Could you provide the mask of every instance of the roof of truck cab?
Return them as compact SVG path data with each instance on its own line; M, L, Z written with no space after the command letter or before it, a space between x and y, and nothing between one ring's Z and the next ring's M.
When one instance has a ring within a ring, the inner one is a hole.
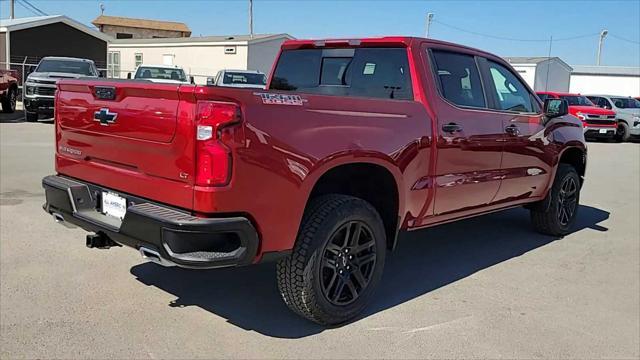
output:
M595 97L614 98L628 98L632 99L634 97L630 96L615 95L597 94L586 94L583 96L590 97Z
M382 37L352 38L305 39L298 39L286 40L282 45L282 49L292 49L304 47L310 47L312 48L336 45L359 46L366 45L402 45L407 47L411 46L413 42L417 41L440 45L450 46L466 50L499 58L497 55L475 48L455 43L427 38L404 36L386 36Z
M94 61L90 59L81 58L69 57L49 56L44 57L40 60L51 60L70 61L85 62L94 63Z
M220 72L231 72L240 73L257 74L264 74L263 72L256 70L251 70L233 69L222 69L224 70L220 70Z

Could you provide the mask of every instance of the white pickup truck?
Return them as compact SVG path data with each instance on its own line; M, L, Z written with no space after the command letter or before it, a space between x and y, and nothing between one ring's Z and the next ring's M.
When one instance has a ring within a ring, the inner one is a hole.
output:
M193 84L194 82L193 77L187 78L185 72L181 67L174 65L143 65L138 66L132 79L140 80L145 80L153 82L166 83ZM132 74L128 72L127 78L131 80Z
M244 88L256 88L265 89L267 78L265 74L259 71L251 70L220 70L217 74L215 78L207 78L207 85L214 86Z

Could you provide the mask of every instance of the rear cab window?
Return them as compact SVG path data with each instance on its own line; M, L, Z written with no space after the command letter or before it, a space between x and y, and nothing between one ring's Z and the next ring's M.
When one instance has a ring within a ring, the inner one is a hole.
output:
M306 49L284 50L279 59L269 88L274 90L293 91L304 93L402 100L413 100L412 86L406 48L328 48L324 49Z

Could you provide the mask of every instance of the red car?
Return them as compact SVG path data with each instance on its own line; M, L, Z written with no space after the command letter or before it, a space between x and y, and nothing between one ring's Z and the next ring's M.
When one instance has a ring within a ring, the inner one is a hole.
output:
M2 106L2 111L5 113L13 113L16 109L18 89L18 76L17 71L13 70L6 70L2 69L0 72L0 103Z
M616 113L611 110L598 107L594 104L585 96L579 94L555 92L538 92L537 94L543 101L550 98L555 99L562 99L567 101L569 106L569 113L577 117L582 121L585 137L590 138L597 138L612 139L616 136L617 126Z
M422 38L388 37L350 40L301 40L284 42L266 90L98 79L65 79L58 82L55 102L56 150L56 174L43 179L46 196L45 210L59 222L76 225L90 232L85 245L96 248L125 245L139 250L143 257L162 265L200 269L247 265L277 259L277 281L283 301L295 312L319 324L338 324L353 319L365 308L382 276L385 259L406 232L517 206L528 207L535 230L554 236L568 234L574 225L588 156L580 121L569 114L565 100L549 99L543 104L503 58L472 48Z

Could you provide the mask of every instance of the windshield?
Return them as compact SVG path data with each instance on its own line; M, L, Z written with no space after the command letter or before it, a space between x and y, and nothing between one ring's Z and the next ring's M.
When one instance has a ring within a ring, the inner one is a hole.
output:
M568 105L572 105L591 106L595 106L588 98L584 96L570 95L561 95L560 98L566 100L568 103Z
M144 67L139 67L135 75L135 79L153 79L172 80L186 82L187 80L184 72L182 69L174 68L145 67Z
M39 65L36 70L36 72L49 72L68 73L84 75L95 75L90 62L83 61L65 60L43 60Z
M640 101L637 100L633 98L611 98L611 99L617 108L640 108Z
M224 72L223 84L229 84L227 85L236 84L264 85L266 85L266 77L264 74L256 73L250 73L228 72Z

